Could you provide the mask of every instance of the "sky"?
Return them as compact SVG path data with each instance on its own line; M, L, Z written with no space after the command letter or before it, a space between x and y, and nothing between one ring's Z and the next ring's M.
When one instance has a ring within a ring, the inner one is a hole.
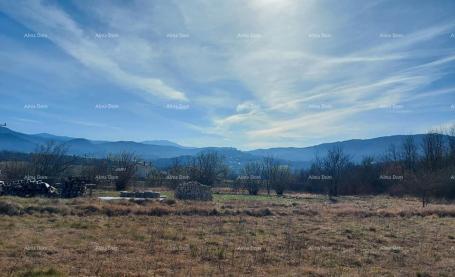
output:
M28 133L45 133L102 140L133 140L167 139L187 146L231 146L244 150L275 147L301 147L342 140L401 134L423 133L431 129L449 126L455 122L455 1L408 1L248 0L198 0L178 1L168 0L120 1L19 1L0 1L0 121L13 130Z

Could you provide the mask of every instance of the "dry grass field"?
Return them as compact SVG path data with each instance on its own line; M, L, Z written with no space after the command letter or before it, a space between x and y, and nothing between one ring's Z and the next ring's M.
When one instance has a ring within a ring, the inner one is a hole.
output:
M95 198L85 198L66 200L59 199L0 197L0 275L5 276L366 276L455 276L455 204L431 204L423 209L418 199L399 199L382 196L374 197L340 197L336 203L328 203L324 195L294 194L281 197L216 194L213 202L207 203L173 201L157 202L103 202Z

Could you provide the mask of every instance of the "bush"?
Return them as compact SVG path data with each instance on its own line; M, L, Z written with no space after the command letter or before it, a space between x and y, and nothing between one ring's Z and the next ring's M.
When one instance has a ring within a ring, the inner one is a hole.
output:
M163 202L168 205L173 205L177 202L173 199L165 199Z
M0 215L7 215L12 216L21 215L23 212L23 207L18 204L9 202L2 202L4 201L0 202Z
M251 182L246 185L246 187L248 191L249 195L257 195L259 191L259 187L260 188L258 183L256 182Z
M258 217L269 216L273 215L272 211L270 209L266 208L265 209L255 210L246 210L245 213L246 215Z
M52 268L45 270L41 270L35 269L24 272L19 276L26 277L36 277L57 276L63 276L65 275Z

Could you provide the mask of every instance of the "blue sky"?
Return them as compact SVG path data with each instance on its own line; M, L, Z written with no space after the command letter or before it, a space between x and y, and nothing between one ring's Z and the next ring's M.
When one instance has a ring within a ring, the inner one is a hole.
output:
M235 0L145 1L0 1L0 120L15 130L28 133L46 133L103 140L131 140L166 139L190 146L231 146L243 149L264 148L282 146L307 146L331 141L399 134L421 133L455 123L455 1L347 1Z

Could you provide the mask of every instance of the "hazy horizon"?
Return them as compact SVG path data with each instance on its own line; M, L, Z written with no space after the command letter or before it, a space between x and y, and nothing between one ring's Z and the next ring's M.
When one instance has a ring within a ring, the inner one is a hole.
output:
M406 134L395 134L383 136L374 137L358 138L350 138L334 141L322 141L318 143L310 145L306 145L298 146L300 145L288 146L280 146L278 145L274 147L252 148L240 148L233 146L226 145L226 146L211 145L197 146L188 145L184 144L174 141L162 139L155 139L129 140L122 140L96 139L88 137L77 137L67 136L63 134L59 134L43 132L39 133L28 133L13 129L8 126L2 126L0 128L5 127L10 130L16 132L23 133L27 135L48 135L62 137L68 137L74 139L86 139L91 141L116 142L127 142L144 143L148 143L152 141L157 141L174 143L178 145L183 147L198 148L205 148L216 147L214 148L222 147L233 148L237 149L241 151L249 151L262 149L281 148L304 148L316 146L324 144L328 144L340 142L345 142L355 140L367 140L385 137L403 136L407 136L409 135L413 136L424 135L424 133ZM439 130L445 133L450 130Z
M455 47L455 3L451 1L428 2L400 1L350 1L342 4L325 1L256 0L246 3L239 1L194 1L182 3L175 1L99 1L86 5L81 1L48 1L0 2L0 123L6 122L9 129L29 134L44 133L95 140L124 141L167 140L189 147L233 147L243 150L277 147L304 147L330 142L396 135L419 134L455 123Z

